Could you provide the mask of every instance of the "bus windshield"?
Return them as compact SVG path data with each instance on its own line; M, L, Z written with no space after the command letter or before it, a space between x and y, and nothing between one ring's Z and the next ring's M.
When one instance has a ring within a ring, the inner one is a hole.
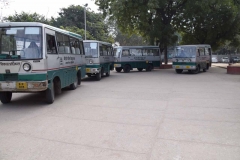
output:
M176 47L176 51L174 57L177 58L195 58L196 56L196 48L194 47Z
M96 42L84 42L85 56L87 58L98 58L98 46Z
M0 30L0 59L37 59L42 58L42 35L41 28L39 27L5 27L1 27Z

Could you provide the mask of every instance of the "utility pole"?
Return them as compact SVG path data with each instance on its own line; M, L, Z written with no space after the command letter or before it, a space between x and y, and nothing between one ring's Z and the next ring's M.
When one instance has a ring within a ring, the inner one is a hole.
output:
M87 2L84 6L84 16L85 30L85 41L86 39L86 7L88 6Z

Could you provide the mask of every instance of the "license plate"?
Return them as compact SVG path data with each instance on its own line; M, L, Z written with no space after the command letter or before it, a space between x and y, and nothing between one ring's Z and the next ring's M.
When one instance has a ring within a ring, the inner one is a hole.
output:
M27 82L17 82L16 85L17 89L27 89Z
M191 66L186 66L187 69L191 68L189 67Z
M176 69L180 68L180 66L176 66Z
M86 68L86 72L90 72L91 71L90 68Z

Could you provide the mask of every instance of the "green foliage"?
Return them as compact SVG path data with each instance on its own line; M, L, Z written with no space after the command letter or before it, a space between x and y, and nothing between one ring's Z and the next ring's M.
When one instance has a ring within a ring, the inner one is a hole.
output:
M125 1L127 0L120 0L116 1L110 0L96 0L95 2L103 12L103 16L107 16L111 19L115 19L118 26L122 32L130 35L135 34L139 34L148 39L153 45L156 41L160 42L160 47L161 51L165 50L165 63L167 63L167 46L172 45L176 42L178 38L175 34L175 31L172 24L173 16L174 18L178 12L179 14L188 0L131 0Z
M85 30L84 29L80 29L80 28L74 26L72 27L66 27L60 26L60 28L66 30L77 34L82 35L83 39L86 38L84 37L85 33ZM87 39L95 40L95 38L93 36L92 37L88 31L86 33L86 37L87 37L89 38Z
M64 27L71 28L75 27L81 29L79 30L83 30L85 29L84 12L84 7L83 7L79 5L71 5L67 8L61 8L59 13L59 17L51 19L53 25L57 27L63 26ZM101 13L97 13L93 12L88 9L86 9L86 21L87 39L96 39L101 41L112 42L113 42L113 38L109 35L108 30L108 26L105 22L103 17ZM84 34L80 34L83 36L84 38Z
M187 6L180 15L179 13L177 18L175 16L174 25L175 23L175 28L182 32L182 44L194 44L192 43L201 44L210 44L214 50L224 45L226 41L233 41L232 45L238 45L239 38L235 37L239 34L240 21L239 4L237 6L237 1L227 0L197 0L193 2L189 2Z
M39 22L47 24L50 24L50 21L49 20L44 17L46 16L40 15L39 14L35 12L36 13L27 13L23 11L23 13L22 11L19 15L16 11L15 14L7 17L2 18L5 20L3 21L18 22Z

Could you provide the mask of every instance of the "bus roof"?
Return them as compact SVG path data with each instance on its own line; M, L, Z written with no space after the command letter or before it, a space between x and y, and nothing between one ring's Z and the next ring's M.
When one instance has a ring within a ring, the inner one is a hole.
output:
M45 24L38 22L2 22L4 23L0 23L0 27L26 27L30 26L28 27L32 26L30 27L37 26L47 28L54 30L58 32L59 32L70 35L71 36L82 39L82 36L78 34L71 32L55 27Z
M113 46L112 45L112 44L108 42L106 42L95 40L85 40L82 42L94 42L104 44Z
M205 47L206 46L211 48L212 47L208 44L193 44L189 45L179 45L175 47Z
M122 48L127 49L125 48L132 49L137 49L150 48L159 48L159 46L117 46L113 48Z

